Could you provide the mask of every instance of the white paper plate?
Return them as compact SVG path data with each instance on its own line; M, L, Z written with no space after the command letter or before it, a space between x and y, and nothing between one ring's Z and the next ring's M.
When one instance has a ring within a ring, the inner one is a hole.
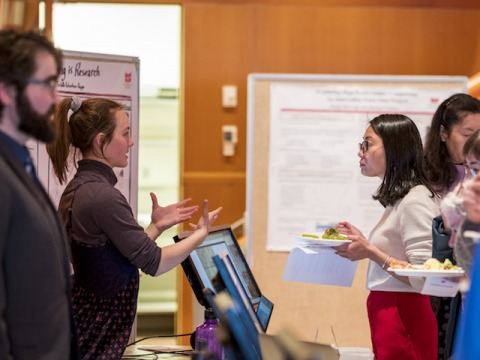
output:
M386 270L393 272L398 275L403 276L407 276L430 277L460 277L464 275L465 271L461 269L453 270L435 270L413 269L394 269L390 267Z
M347 239L345 240L337 240L323 239L320 237L324 234L310 233L309 234L320 236L319 237L319 239L305 236L302 236L302 234L290 234L297 242L308 245L321 245L330 246L332 247L341 245L346 243L350 243L352 241Z

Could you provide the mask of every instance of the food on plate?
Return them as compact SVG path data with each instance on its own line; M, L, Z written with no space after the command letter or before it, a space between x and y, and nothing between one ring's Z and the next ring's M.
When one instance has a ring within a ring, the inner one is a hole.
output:
M335 240L346 240L347 238L346 236L340 235L340 233L335 228L331 227L329 228L327 228L325 232L322 236L322 239Z
M302 237L307 237L312 238L319 239L319 236L318 235L310 234L304 234L306 233L302 234Z
M402 269L423 270L459 270L458 266L452 264L452 262L447 258L443 263L438 260L434 258L430 258L425 261L423 265L413 265L409 263L401 262L393 260L390 264L390 268L395 269Z
M443 263L439 261L436 259L430 258L424 263L423 267L430 270L457 270L460 268L457 266L452 264L452 263L447 257Z
M434 270L442 270L443 268L443 264L438 260L434 258L430 258L424 262L423 266L425 269Z
M392 260L390 263L389 267L393 269L410 269L415 268L412 264L404 262L400 262L395 260Z

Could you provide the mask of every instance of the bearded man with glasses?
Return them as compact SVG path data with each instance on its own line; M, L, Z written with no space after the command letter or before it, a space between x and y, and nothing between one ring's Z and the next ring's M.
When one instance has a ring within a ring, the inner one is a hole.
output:
M37 178L29 152L25 145L29 139L49 142L56 138L51 118L59 99L56 89L57 78L62 68L62 53L42 36L32 32L23 33L12 30L0 30L0 228L0 359L50 359L55 360L78 359L78 352L70 305L70 270L68 246L63 226L52 203Z

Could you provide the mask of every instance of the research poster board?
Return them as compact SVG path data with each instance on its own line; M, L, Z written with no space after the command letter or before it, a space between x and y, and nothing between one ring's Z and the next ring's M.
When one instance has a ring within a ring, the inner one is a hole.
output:
M323 232L325 228L341 221L348 221L367 234L377 222L383 211L383 207L371 198L380 183L379 178L366 178L360 174L358 149L369 120L380 114L389 113L403 113L415 121L424 140L434 112L442 101L454 93L467 91L467 77L401 76L270 75L266 74L254 74L249 77L248 161L247 212L250 217L249 225L258 220L266 230L266 246L268 251L288 251L296 244L290 233ZM266 180L267 205L265 214L258 219L250 209L256 208L254 192L259 183L255 181L260 171ZM262 149L258 149L258 141L263 143ZM257 123L268 124L265 129Z
M401 112L411 117L424 135L437 106L452 93L467 92L467 78L442 76L381 76L270 74L251 74L248 79L247 124L247 189L246 210L247 258L260 289L276 305L268 331L273 334L286 328L302 340L325 342L348 347L371 347L371 341L365 305L368 292L365 286L368 260L359 261L352 286L347 287L287 281L282 278L292 244L289 233L314 231L324 225L344 220L349 221L369 234L371 224L377 221L382 209L371 197L379 182L361 176L359 168L358 147L369 120L381 113Z
M122 169L116 168L114 170L118 179L116 186L126 198L135 213L137 209L138 179L138 151L139 121L139 61L137 57L69 51L63 51L64 58L63 67L59 79L57 89L61 98L70 97L78 97L82 99L93 97L107 98L123 104L130 119L131 135L135 144L130 150L128 167ZM60 184L54 173L44 144L36 141L30 141L27 145L37 166L39 179L47 190L54 204L58 205L62 192L67 184ZM71 162L68 170L67 182L72 178L76 171L75 163ZM77 150L77 161L81 157Z

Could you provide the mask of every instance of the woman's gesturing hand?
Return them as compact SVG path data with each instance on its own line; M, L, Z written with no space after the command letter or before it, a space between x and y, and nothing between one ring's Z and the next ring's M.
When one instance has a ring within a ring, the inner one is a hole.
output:
M199 220L197 224L193 224L191 223L189 224L192 229L196 230L205 229L208 234L209 229L211 225L217 218L219 214L222 209L222 207L218 207L218 208L210 212L208 210L208 200L204 200L202 206L202 216Z
M190 219L198 210L199 206L197 205L185 207L186 204L191 201L191 198L188 198L176 203L163 207L158 204L157 197L152 191L150 194L152 201L152 208L151 221L160 232L160 233L172 226Z

